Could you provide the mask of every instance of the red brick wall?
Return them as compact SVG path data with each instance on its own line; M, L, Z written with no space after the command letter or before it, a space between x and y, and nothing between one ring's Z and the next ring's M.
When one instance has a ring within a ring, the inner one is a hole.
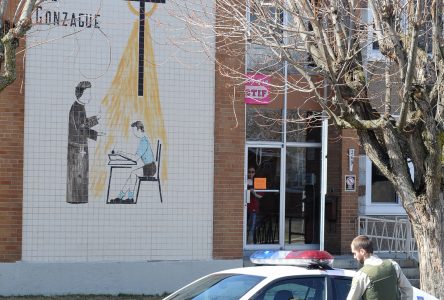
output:
M0 139L1 143L0 152L0 262L13 262L21 259L22 234L22 211L23 189L23 151L24 129L24 92L21 90L23 82L23 53L17 56L17 80L10 86L0 92ZM15 6L17 1L12 1L8 13L13 16ZM20 48L23 49L24 41L20 40Z
M241 258L243 254L242 238L243 228L243 208L244 168L245 128L245 110L243 100L243 85L239 85L233 73L228 76L222 76L220 67L216 66L215 83L215 110L214 181L214 197L213 246L213 258L218 259L226 259ZM232 68L242 74L244 73L244 64L243 45L240 40L239 43L230 44L230 40L222 40L218 38L216 42L218 46L215 58L224 65ZM219 15L218 24L222 21ZM227 68L221 71L226 74Z
M330 198L336 202L331 204L334 205L334 213L336 213L335 219L328 219L327 212L326 213L325 229L324 230L325 250L326 250L333 254L340 254L341 226L340 218L341 214L340 208L341 206L341 188L342 166L342 159L341 161L342 153L342 142L339 131L332 125L327 129L329 130L327 162L327 193L326 198ZM326 209L328 208L326 203Z
M220 75L216 75L216 95L215 116L214 175L214 189L213 258L238 258L242 257L243 206L244 142L245 138L244 121L244 106L241 102L235 103L234 108L229 96L230 91L233 92L233 84L230 80ZM238 119L235 118L235 108Z
M333 126L329 126L329 133L327 183L327 197L331 197L337 200L337 217L335 221L330 221L326 220L325 233L325 249L334 254L346 254L350 253L350 243L357 233L356 221L358 213L358 182L356 182L356 192L345 192L345 175L355 175L358 181L359 159L359 153L358 140L355 130L348 129L344 130L337 129ZM354 167L352 172L349 171L348 152L349 147L355 149Z
M351 129L346 129L341 131L342 140L342 165L341 188L341 204L340 208L341 214L340 221L341 243L340 241L342 255L350 253L350 243L357 234L357 230L358 200L358 181L359 159L359 141L356 134L356 131ZM345 183L344 181L345 175L356 175L356 192L346 192L344 188ZM354 167L352 172L349 171L348 158L347 152L350 147L355 149Z

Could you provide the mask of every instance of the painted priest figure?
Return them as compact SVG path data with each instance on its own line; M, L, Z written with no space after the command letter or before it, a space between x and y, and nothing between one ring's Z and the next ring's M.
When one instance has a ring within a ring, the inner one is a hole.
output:
M75 91L76 100L72 105L69 114L68 152L67 157L67 176L66 201L73 204L84 203L88 203L89 168L88 139L97 140L97 136L102 135L91 128L98 124L99 116L86 117L85 105L91 100L91 93L85 90L92 88L90 81L82 81L76 86Z

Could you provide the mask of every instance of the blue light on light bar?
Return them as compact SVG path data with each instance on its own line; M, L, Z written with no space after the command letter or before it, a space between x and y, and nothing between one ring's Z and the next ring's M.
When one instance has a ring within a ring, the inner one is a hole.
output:
M308 267L331 267L333 263L333 256L329 253L325 251L316 250L290 251L268 250L261 251L257 251L251 255L250 260L252 263L260 265L288 265Z

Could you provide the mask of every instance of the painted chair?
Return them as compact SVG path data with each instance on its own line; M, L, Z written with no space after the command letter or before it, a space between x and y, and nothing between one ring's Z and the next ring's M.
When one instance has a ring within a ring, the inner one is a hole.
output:
M162 204L163 200L162 198L161 183L160 177L161 163L161 150L162 146L159 140L157 141L156 158L156 163L157 169L156 173L152 176L138 176L138 185L135 204L136 202L137 204L140 188L141 182L157 182L158 184L159 193L160 197L160 201Z

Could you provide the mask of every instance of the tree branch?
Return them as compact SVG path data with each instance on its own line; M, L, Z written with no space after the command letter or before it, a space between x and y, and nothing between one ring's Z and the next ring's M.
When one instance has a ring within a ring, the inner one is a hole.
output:
M410 91L413 79L413 76L416 65L417 42L418 38L418 28L421 22L424 5L423 0L418 0L417 2L415 19L411 23L411 33L409 36L409 40L410 44L409 49L409 53L407 61L407 68L405 78L403 84L403 88L401 98L402 102L399 120L397 126L402 129L406 123L407 115L409 108L409 99Z
M5 55L4 60L4 69L0 77L0 91L12 83L16 78L16 51L18 47L18 42L19 38L23 37L27 31L31 28L32 23L31 16L33 11L35 7L36 0L27 0L24 6L19 20L16 27L10 29L8 33L1 39L1 41L4 47L4 51Z

